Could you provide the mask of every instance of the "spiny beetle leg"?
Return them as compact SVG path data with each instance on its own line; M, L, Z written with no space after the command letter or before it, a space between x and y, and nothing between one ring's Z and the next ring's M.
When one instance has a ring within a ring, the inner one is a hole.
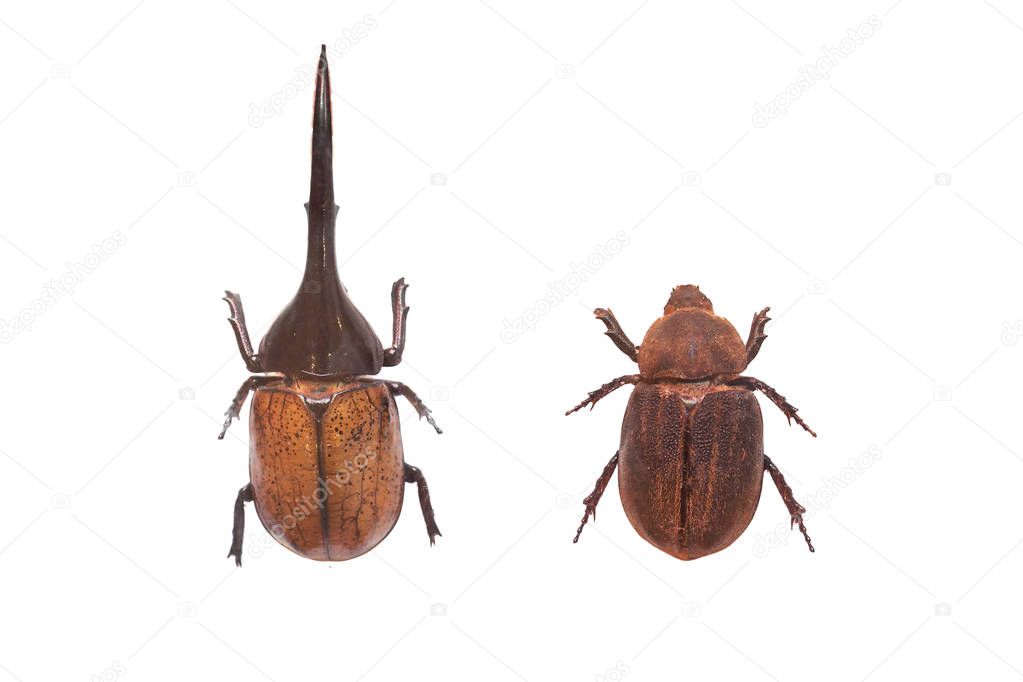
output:
M239 350L250 372L262 372L261 361L255 352L250 338L245 319L242 303L239 295L226 290L223 300L227 301L232 315L228 319L234 331Z
M251 376L240 387L227 411L225 412L226 418L220 433L217 439L223 439L233 419L240 418L240 412L249 392L260 386L281 379L277 376Z
M628 337L610 309L596 308L594 312L595 317L605 324L607 330L605 333L619 349L635 362L638 357L638 349Z
M584 527L591 515L595 519L596 507L608 483L618 464L619 453L617 451L605 467L597 481L591 494L584 499L585 511L581 522L572 543L577 543Z
M792 490L785 480L783 475L773 462L765 454L764 459L765 470L769 472L775 485L779 492L790 514L790 526L797 524L808 546L810 552L816 552L804 524L802 514L806 512L805 508L795 500Z
M405 292L409 286L405 284L404 278L400 278L392 286L391 298L393 319L392 328L392 346L384 351L384 366L397 366L401 361L405 343L407 316L410 308L405 304Z
M417 486L420 504L430 541L431 546L435 544L435 537L442 535L436 523L435 516L430 497L428 486L424 476L420 469L405 463L404 470L405 483L415 483Z
M232 543L229 552L228 557L234 557L237 566L241 566L243 562L241 558L245 523L244 514L244 503L253 501L254 495L254 490L252 484L250 483L240 489L237 496L234 507L234 521L232 537Z
M443 433L441 429L432 417L432 412L412 389L403 383L395 381L386 381L392 392L398 394L406 398L416 410L420 418L426 418L429 423L435 430L439 434Z
M775 389L758 379L751 377L741 376L728 382L727 385L732 386L744 387L753 390L759 390L779 408L785 415L789 421L789 424L793 420L814 437L818 435L797 415L799 409L788 403L785 397L778 393Z
M588 405L592 408L598 401L615 390L627 384L637 384L640 380L640 375L627 375L617 378L603 385L599 388L588 393L588 398L583 401L570 410L566 411L565 416L569 415L579 410Z
M747 359L747 367L757 355L763 342L768 337L764 332L766 324L770 319L767 314L771 308L767 307L754 315L749 335L746 343Z

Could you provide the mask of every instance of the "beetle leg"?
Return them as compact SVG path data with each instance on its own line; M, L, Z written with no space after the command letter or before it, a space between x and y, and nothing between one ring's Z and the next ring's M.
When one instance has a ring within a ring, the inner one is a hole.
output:
M229 291L225 291L225 296L223 300L227 301L232 315L228 319L234 331L239 349L245 363L250 372L263 372L259 357L254 351L245 320L241 299L239 295Z
M799 409L788 403L785 397L778 393L775 389L758 379L751 377L741 376L725 383L730 386L744 387L753 390L759 390L779 408L786 416L791 425L792 419L815 438L817 434L797 415Z
M607 328L605 333L619 349L635 362L638 357L638 349L628 337L610 309L596 308L594 312L595 317L605 324Z
M766 307L754 315L749 335L746 343L747 359L747 366L755 358L758 353L763 342L768 337L764 332L765 325L771 319L767 315L770 308Z
M420 469L405 463L404 468L405 483L416 483L421 508L427 528L431 546L435 544L435 537L442 535L436 523L434 512L430 498L428 486L424 476Z
M816 552L804 524L802 514L806 512L805 508L795 500L792 490L785 480L783 475L773 462L765 454L764 459L765 470L769 472L775 485L779 492L790 514L790 526L797 524L808 546L810 552Z
M392 391L406 398L416 410L420 417L426 419L439 435L443 432L432 417L432 412L412 389L403 383L395 381L387 381L386 383Z
M392 332L392 346L384 351L384 366L396 366L401 362L405 341L407 316L410 308L405 304L405 292L409 286L404 283L404 278L400 278L392 286L391 298L393 319Z
M236 565L240 567L243 564L241 559L245 520L244 517L244 503L253 501L254 497L254 490L252 484L250 483L240 489L237 496L234 507L234 522L232 536L232 543L229 552L228 557L235 557Z
M231 424L232 420L240 417L240 412L249 392L260 386L280 379L280 376L251 376L241 385L227 411L225 412L226 418L220 433L217 439L223 439L227 430Z
M591 515L595 519L597 505L608 484L610 479L616 468L618 463L619 454L617 451L605 467L597 481L591 494L584 499L585 512L572 543L577 543L583 529Z
M589 404L591 409L598 401L615 390L627 384L637 384L640 380L640 375L627 375L617 378L603 385L599 388L588 393L588 398L583 401L565 413L566 416L579 410Z

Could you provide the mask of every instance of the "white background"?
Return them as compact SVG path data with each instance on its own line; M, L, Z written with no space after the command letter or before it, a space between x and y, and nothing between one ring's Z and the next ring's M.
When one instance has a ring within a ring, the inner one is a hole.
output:
M5 4L0 11L0 244L3 392L0 443L0 680L617 679L1013 679L1023 674L1020 634L1023 438L1019 431L1021 205L1023 11L1006 0L949 2L773 3L515 3L502 1L320 3L128 2ZM406 457L428 477L443 537L430 549L414 495L389 538L368 556L335 565L304 561L271 541L249 507L244 569L227 560L234 495L247 479L247 418L218 443L220 415L244 376L220 296L225 287L241 292L256 337L295 292L304 253L311 87L288 84L313 66L321 41L344 48L332 56L340 262L350 294L387 341L390 282L403 274L411 284L407 361L384 375L404 380L429 401L446 433L438 437L403 404ZM591 484L615 450L628 388L570 419L561 414L602 382L633 370L590 312L609 305L638 344L676 283L698 283L745 337L753 311L772 305L769 337L750 371L789 397L821 437L812 440L764 400L766 448L806 506L816 554L788 532L786 511L769 481L750 529L726 551L686 564L641 541L623 515L614 480L578 546L570 542ZM872 16L878 27L762 128L752 124L755 105L768 103ZM588 272L581 266L621 231L629 244ZM574 281L573 292L553 306L537 305L553 281ZM504 323L522 316L533 328L505 343ZM45 283L65 276L74 286L46 303ZM99 261L90 254L104 239L124 241ZM272 100L278 108L257 122L251 113Z

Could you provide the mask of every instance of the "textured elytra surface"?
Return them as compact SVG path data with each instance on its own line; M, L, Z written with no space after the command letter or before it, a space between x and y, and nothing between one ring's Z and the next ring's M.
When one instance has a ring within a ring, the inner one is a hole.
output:
M250 424L250 474L255 493L255 506L262 523L280 543L304 557L322 560L347 560L369 551L391 531L401 511L404 481L404 463L396 405L386 384L371 382L347 383L306 383L293 389L282 384L259 388L253 396Z
M669 313L655 321L646 334L638 351L638 361L642 376L651 380L659 378L700 379L723 374L738 374L746 368L747 360L745 345L735 329L728 320L701 309L690 308Z
M640 535L655 546L679 559L693 559L724 549L738 538L751 522L760 498L764 468L761 412L755 396L748 390L699 387L674 383L639 384L632 392L624 418L619 456L619 490L627 517Z

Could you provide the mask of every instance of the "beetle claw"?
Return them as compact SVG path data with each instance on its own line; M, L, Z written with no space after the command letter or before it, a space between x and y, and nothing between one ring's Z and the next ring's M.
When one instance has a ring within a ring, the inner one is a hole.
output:
M222 429L218 436L218 440L223 440L229 427L237 416L230 411L229 409L226 413L227 417L224 422Z
M236 566L240 567L242 564L242 553L245 521L244 514L244 504L247 502L252 502L254 498L254 490L252 484L250 483L239 490L234 507L234 523L232 531L232 541L227 558L234 557Z
M426 418L428 422L435 430L439 434L443 433L442 429L438 426L432 415L432 412L412 389L400 382L394 381L388 381L387 384L392 391L406 398L414 408L421 419Z
M432 412L426 405L420 402L420 405L416 407L419 414L419 418L421 419L425 418L428 422L435 430L437 434L442 434L443 432L433 417ZM417 409L421 406L421 410Z
M435 538L442 535L437 525L434 512L430 498L428 486L424 476L418 468L405 463L404 479L406 483L415 483L417 487L421 510L423 514L431 547L435 545Z
M600 499L609 481L617 466L619 457L617 451L607 464L598 479L592 492L583 500L584 506L584 515L578 528L572 543L577 543L584 527L590 518L596 521L596 509Z
M773 388L762 381L752 377L740 376L726 383L731 386L741 386L753 390L759 390L779 408L786 417L790 426L793 420L807 432L816 438L817 434L808 426L798 414L799 409L788 403L786 398Z
M803 515L807 509L796 500L790 487L777 467L766 454L764 460L765 469L770 475L790 515L790 530L797 524L808 546L810 552L815 552L812 542L807 532L803 519Z
M592 411L595 403L615 390L627 384L637 384L640 380L640 375L626 375L615 379L605 384L599 388L588 393L588 397L578 405L566 412L566 416L585 407L588 403Z
M424 406L425 414L421 414L420 417L421 418L425 417L430 425L434 428L437 434L442 434L443 432L439 426L434 419L430 410Z
M610 309L596 308L593 313L597 319L604 323L607 328L604 334L610 338L615 345L633 361L638 361L638 348L628 337Z

